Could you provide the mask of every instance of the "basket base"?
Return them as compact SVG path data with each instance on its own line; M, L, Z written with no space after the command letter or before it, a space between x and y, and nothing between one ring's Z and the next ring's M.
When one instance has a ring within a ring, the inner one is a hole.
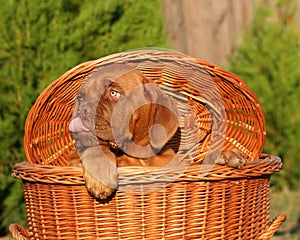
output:
M258 240L270 240L271 238L280 227L285 220L286 218L287 217L283 214L279 214L271 223L270 221L270 225L267 229L265 233L258 237ZM30 234L28 230L17 224L11 224L9 228L10 233L11 231L12 237L16 240L27 240L30 238Z

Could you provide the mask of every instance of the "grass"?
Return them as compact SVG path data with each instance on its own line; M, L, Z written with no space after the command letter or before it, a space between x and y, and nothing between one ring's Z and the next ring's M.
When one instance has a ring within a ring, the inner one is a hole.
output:
M271 191L271 219L275 218L278 215L282 213L286 214L287 218L286 220L276 233L272 239L273 240L300 240L300 191L295 191L285 190L283 191Z

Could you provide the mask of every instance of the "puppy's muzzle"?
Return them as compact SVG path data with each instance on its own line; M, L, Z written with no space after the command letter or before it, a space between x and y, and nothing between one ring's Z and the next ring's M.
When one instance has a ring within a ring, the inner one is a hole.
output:
M95 135L95 134L90 131L90 129L85 126L82 121L80 117L74 117L70 122L68 127L74 140L75 140L75 145L76 149L80 152L84 151L85 149L90 147L99 145L99 141Z

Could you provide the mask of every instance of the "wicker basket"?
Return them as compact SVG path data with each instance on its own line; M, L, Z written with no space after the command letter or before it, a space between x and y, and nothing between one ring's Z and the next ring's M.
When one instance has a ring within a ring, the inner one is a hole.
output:
M273 222L269 222L269 177L275 172L280 171L282 164L278 156L260 155L266 138L264 114L257 98L239 77L214 65L177 52L149 50L138 50L113 55L81 64L67 72L51 84L38 98L28 114L25 127L24 147L28 162L16 164L12 176L23 180L29 230L15 224L10 225L11 234L17 239L204 239L269 239L284 221L285 215L279 215ZM168 94L176 100L180 114L180 134L176 134L169 144L174 147L181 143L177 154L189 165L184 172L157 168L128 167L119 169L119 188L116 194L108 203L97 201L88 194L85 188L81 169L66 167L68 156L74 149L74 143L68 131L68 124L73 112L74 101L78 90L84 81L100 67L112 63L125 63L138 69L146 76L152 79ZM232 169L227 167L199 164L210 150L219 148L228 149L235 146L248 156L248 164L241 170Z

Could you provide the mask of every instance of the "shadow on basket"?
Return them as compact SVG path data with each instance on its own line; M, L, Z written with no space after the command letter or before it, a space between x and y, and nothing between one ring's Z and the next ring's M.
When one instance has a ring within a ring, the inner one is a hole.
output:
M266 138L265 118L259 100L239 77L210 63L174 51L138 50L116 54L81 64L70 70L52 83L42 92L29 112L25 125L24 147L28 163L15 164L13 176L22 180L27 213L28 230L16 224L9 226L14 239L104 239L108 238L129 239L270 239L286 218L282 214L270 222L270 176L282 169L282 163L279 157L261 154Z

